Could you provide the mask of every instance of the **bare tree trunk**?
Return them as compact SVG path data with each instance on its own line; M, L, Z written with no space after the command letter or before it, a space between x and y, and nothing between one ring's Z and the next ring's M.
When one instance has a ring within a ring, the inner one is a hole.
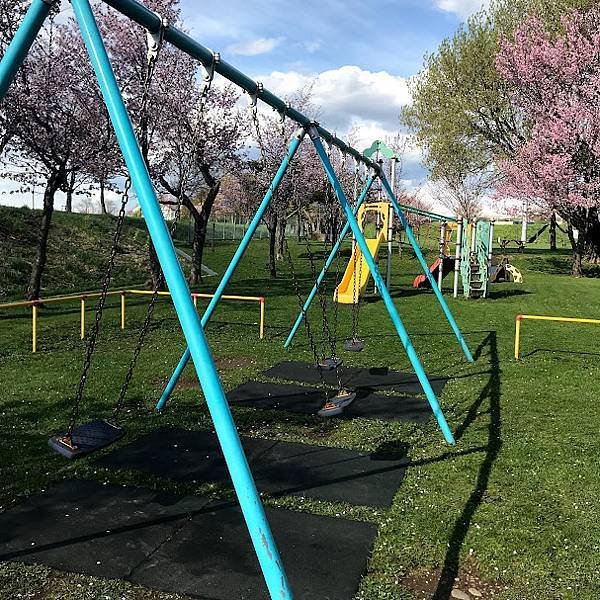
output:
M205 180L210 186L206 199L204 201L200 210L194 205L192 199L181 190L174 189L164 177L160 177L161 185L174 197L180 199L182 204L189 212L194 224L194 238L192 244L192 266L190 282L193 286L202 282L202 263L204 250L206 243L209 219L215 202L220 190L221 182L212 177L207 169L203 169L203 175Z
M72 170L68 177L66 191L66 198L65 211L68 213L72 213L72 206L73 196L75 184L76 174Z
M567 221L568 227L567 231L573 254L573 262L572 275L576 277L583 277L583 261L598 262L600 255L600 222L598 212L595 208L579 208L560 214ZM575 230L577 230L577 236L575 236Z
M148 284L151 289L164 290L165 286L164 278L162 276L162 269L152 240L149 237L148 247L149 253L149 257L150 279Z
M202 267L203 255L206 242L208 227L208 222L216 199L220 190L220 183L213 180L214 184L209 191L200 211L193 207L189 206L185 203L194 221L193 261L192 266L191 283L195 285L202 282ZM191 201L188 202L191 206Z
M277 278L276 259L277 231L278 216L276 211L272 209L269 209L266 224L269 236L269 260L268 264L269 276L273 279Z
M103 214L107 214L107 210L105 196L105 183L103 179L99 184L100 195L100 199L101 213Z
M165 288L165 284L161 266L153 242L149 236L148 251L148 256L150 275L150 280L148 283L153 290L161 290ZM140 150L147 168L150 171L149 157L148 114L140 114L139 130ZM149 68L147 64L145 68L147 70Z
M283 260L284 256L287 221L284 217L280 217L278 225L278 230L277 249L276 260Z
M550 250L557 250L556 237L556 231L557 227L556 218L556 213L552 211L549 226L549 242Z
M48 180L44 191L42 217L40 226L36 256L31 275L27 293L27 298L31 300L40 298L41 282L47 259L47 247L50 228L54 207L54 198L56 193L65 183L65 172L61 170L52 173Z

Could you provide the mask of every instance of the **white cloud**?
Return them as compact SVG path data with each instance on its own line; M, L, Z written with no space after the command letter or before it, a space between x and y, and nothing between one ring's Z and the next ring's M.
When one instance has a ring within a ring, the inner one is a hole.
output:
M259 38L252 40L238 43L228 46L227 50L230 54L248 56L254 56L268 53L275 49L284 39L283 37L278 37L276 38Z
M313 85L312 103L320 110L319 119L325 127L340 134L348 132L353 126L358 124L371 130L374 134L382 136L386 133L396 133L400 127L399 116L401 108L410 103L411 99L406 78L393 75L385 71L371 72L352 65L347 65L334 70L330 70L317 74L308 74L295 71L282 72L276 71L260 79L271 91L280 96L288 96L300 89Z
M271 91L281 97L291 96L300 89L312 85L312 102L318 111L318 120L323 126L343 139L347 139L348 133L356 127L360 138L353 140L353 144L359 152L370 146L375 139L391 139L399 134L406 140L403 163L405 176L416 181L413 186L425 175L421 164L422 152L402 130L399 117L402 106L410 104L411 98L406 77L395 76L385 71L375 72L367 71L357 66L347 65L334 70L313 74L292 70L285 72L277 71L265 76L257 77Z
M318 40L313 40L315 41L308 41L304 42L303 46L306 51L311 54L316 52L322 47L322 43Z
M384 71L372 72L353 65L347 65L337 69L316 73L306 73L295 69L285 72L277 71L255 78L264 83L265 87L280 97L292 95L300 89L312 84L313 90L312 102L319 111L318 120L330 131L345 139L349 131L355 127L360 129L360 138L353 143L360 152L367 147L376 139L385 139L397 135L401 128L399 117L401 108L411 102L407 79ZM416 180L423 178L423 172L420 166L421 152L415 145L407 144L404 159L405 177ZM0 202L5 203L8 198L0 198ZM218 79L216 85L222 85L223 81ZM261 103L261 109L271 110L267 108ZM248 102L245 95L242 103Z
M435 0L436 7L445 12L453 13L462 18L465 19L482 8L489 5L490 0Z

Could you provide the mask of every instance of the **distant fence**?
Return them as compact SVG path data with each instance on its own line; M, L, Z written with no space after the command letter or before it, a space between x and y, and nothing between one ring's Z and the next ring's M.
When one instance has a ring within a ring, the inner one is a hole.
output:
M209 221L207 228L207 236L206 240L208 248L215 242L241 240L247 231L250 223L241 223L228 220L221 220L219 221ZM177 223L174 229L173 235L173 239L180 242L186 243L191 245L194 238L194 226L192 221L181 220ZM265 225L261 223L258 227L254 235L254 239L268 239L269 235ZM297 228L295 224L288 223L286 230L286 237L297 237Z

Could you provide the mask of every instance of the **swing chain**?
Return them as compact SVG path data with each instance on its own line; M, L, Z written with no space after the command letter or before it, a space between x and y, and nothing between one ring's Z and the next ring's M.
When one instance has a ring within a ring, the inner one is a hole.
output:
M320 360L317 347L311 327L304 306L304 302L301 295L292 257L287 238L284 231L283 240L283 247L288 264L288 268L291 274L293 287L303 319L307 333L310 348L313 355L313 359L317 366L322 386L325 386L325 382L320 364ZM284 148L286 147L285 124L287 109L279 112L280 116L279 123L279 131ZM292 199L296 196L295 174L296 175L295 165L292 161L291 165ZM264 157L264 149L262 139L259 128L258 119L255 124L259 146L261 146L261 152Z
M284 237L284 249L288 263L288 267L291 275L294 289L302 315L306 329L309 342L309 346L312 352L314 361L318 368L322 385L324 381L320 364L320 360L317 347L311 327L305 310L304 309L304 302L301 295L293 261L287 238Z
M313 359L317 367L322 387L326 387L317 346L304 306L304 302L301 295L297 276L287 238L284 231L283 238L283 248L288 264L288 268L291 274L293 287L303 319L307 333L310 348L313 355ZM288 105L286 110L279 111L279 132L284 149L287 145L285 133L285 122ZM266 156L258 118L254 118L254 123L257 135L257 139L262 157ZM292 161L291 166L292 198L296 197L295 174L295 165ZM306 242L312 266L312 257L308 243L308 239L305 237Z
M256 134L260 152L261 158L259 165L259 170L262 171L266 170L267 164L264 141L263 141L258 114L258 97L264 90L264 85L260 82L256 82L256 91L250 94L250 103L249 107L253 124Z
M310 264L312 278L317 290L317 296L322 315L322 340L324 344L328 344L335 366L335 371L338 384L338 390L342 389L341 375L340 375L337 363L337 356L336 339L332 334L328 316L328 306L325 283L323 280L322 285L318 285L318 276L316 270L313 253L308 238L306 238L305 242ZM332 196L330 192L331 185L326 175L325 184L325 200L329 210L329 221L331 241L331 250L333 247L333 239L334 235L333 226L333 205ZM327 144L326 151L329 158L331 155L331 145ZM324 248L326 255L329 248L328 243L326 238ZM321 368L317 357L317 365L321 374ZM333 308L337 315L337 305ZM340 276L338 268L336 279ZM334 328L337 335L337 323ZM338 283L336 280L336 291Z
M341 243L335 258L336 267L335 276L334 308L334 339L337 340L338 336L338 326L339 320L338 316L339 308L339 296L340 272L340 263ZM342 152L341 157L341 169L345 169L347 156L345 152ZM341 234L341 230L336 234L336 239Z
M124 221L126 206L128 202L131 185L131 180L128 178L125 183L124 191L122 196L120 209L114 234L113 235L113 242L107 268L104 275L100 295L95 314L94 322L86 343L86 353L76 393L69 420L69 423L65 437L68 441L72 441L72 434L77 422L79 416L82 399L91 363L95 350L101 322L111 280L119 242L121 237Z
M354 271L353 294L352 319L352 340L358 340L358 331L361 301L360 292L360 286L362 282L362 276L363 262L362 251L357 240L355 240L353 250L353 263ZM361 258L358 270L358 282L356 276L356 266L358 258L358 252L361 252ZM364 232L364 214L363 216L362 223L359 223L359 228L362 224L362 229ZM359 175L359 169L357 168L356 174Z
M284 149L287 143L287 139L285 127L286 122L287 112L290 108L290 104L286 102L286 106L283 110L278 110L279 116L278 123L280 136L282 140L284 147Z
M203 84L200 92L200 96L198 104L199 110L198 110L200 117L203 115L210 91L213 83L217 65L221 62L221 58L220 53L214 52L210 63L207 67L201 62L201 66L203 73Z
M100 329L100 325L108 294L109 287L112 279L112 275L125 220L127 206L132 185L131 177L128 175L125 181L124 189L121 199L121 203L113 236L112 246L102 284L101 291L96 309L94 321L86 342L86 353L69 421L67 432L64 438L71 446L73 432L79 417L81 405L91 363L95 350ZM147 66L143 84L142 98L140 104L139 120L136 133L143 131L147 114L150 89L156 66L157 58L164 39L164 22L161 18L161 28L157 37L148 37ZM144 143L148 141L144 138Z
M192 135L190 160L186 162L183 170L179 187L180 192L177 197L177 202L174 217L169 229L169 234L172 239L181 215L182 201L192 168L195 150L198 146L201 128L200 124L203 119L208 97L214 78L215 66L220 60L219 53L214 53L212 62L208 69L202 65L204 70L203 83L198 102L198 107L196 120ZM118 397L112 416L113 421L117 420L124 406L127 392L140 354L149 330L153 316L160 289L164 282L164 276L162 270L153 289L152 297L148 305L146 314L131 361Z

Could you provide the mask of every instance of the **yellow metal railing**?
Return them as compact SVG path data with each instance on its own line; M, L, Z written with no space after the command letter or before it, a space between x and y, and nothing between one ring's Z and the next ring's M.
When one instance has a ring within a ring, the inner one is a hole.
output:
M573 318L569 317L559 317L551 316L531 315L521 314L516 316L515 327L515 342L514 355L516 360L519 360L520 356L521 334L521 324L523 320L549 321L558 322L594 324L600 324L600 319Z
M28 307L32 308L32 352L36 354L38 347L38 336L39 308L43 305L53 303L60 303L72 301L80 301L80 337L84 340L86 331L86 299L100 297L101 292L93 292L84 294L53 297L29 301L20 301L0 304L0 310L4 309ZM224 295L220 298L225 301L258 302L260 307L259 318L259 338L264 340L265 322L265 298L257 296L229 295ZM108 292L108 296L120 295L120 327L124 331L126 322L126 295L154 295L152 290L121 289ZM215 295L203 293L190 293L196 308L198 299L212 299ZM171 296L170 292L157 292L161 296Z

